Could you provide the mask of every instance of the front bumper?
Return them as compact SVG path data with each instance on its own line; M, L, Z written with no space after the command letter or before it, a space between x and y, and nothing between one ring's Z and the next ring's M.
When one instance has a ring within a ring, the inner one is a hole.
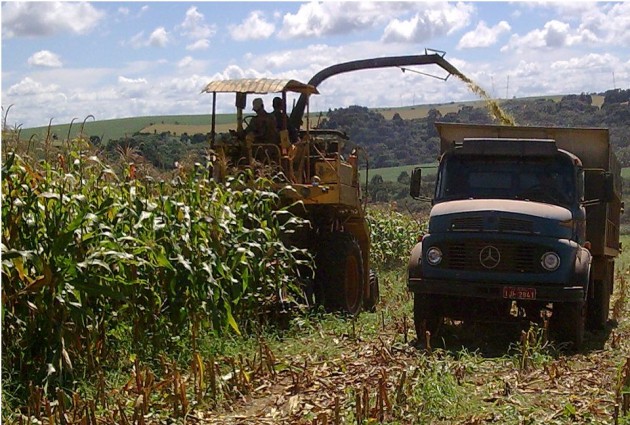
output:
M409 278L408 285L409 290L414 293L446 296L479 298L488 299L517 299L504 297L504 288L511 288L515 287L524 288L535 288L536 294L535 299L527 299L532 301L555 302L578 302L586 299L587 291L585 287L580 285L566 286L568 285L531 284L522 282L516 283L494 283L444 280L438 279L425 279L424 278Z

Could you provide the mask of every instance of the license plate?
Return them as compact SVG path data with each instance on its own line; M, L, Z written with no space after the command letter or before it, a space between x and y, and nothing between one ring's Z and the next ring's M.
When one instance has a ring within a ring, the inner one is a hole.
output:
M512 287L503 287L503 298L511 299L534 300L536 299L536 288Z

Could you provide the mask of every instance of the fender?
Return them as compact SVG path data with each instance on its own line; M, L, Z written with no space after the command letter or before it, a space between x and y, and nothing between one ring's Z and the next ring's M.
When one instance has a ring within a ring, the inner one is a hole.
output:
M411 252L408 265L408 278L418 278L422 277L422 242L418 242L414 247Z
M586 298L590 289L592 256L589 250L582 247L579 247L576 253L574 268L574 276L573 281L584 288L584 298L586 301Z

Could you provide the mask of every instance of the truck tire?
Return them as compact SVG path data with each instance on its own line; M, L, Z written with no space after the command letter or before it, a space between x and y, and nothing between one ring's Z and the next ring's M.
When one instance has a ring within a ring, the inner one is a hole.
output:
M560 342L567 342L572 343L574 350L580 350L582 346L584 338L586 314L586 304L583 300L579 302L565 303L554 303L552 318L553 329L557 335L556 340Z
M364 306L366 310L372 312L376 311L376 305L378 304L380 297L380 292L379 285L378 276L374 270L370 268L369 275L369 283L370 295L366 298L364 302Z
M602 280L598 280L594 282L594 298L588 303L587 324L588 329L593 330L599 330L604 329L607 323L610 305L610 290L607 279Z
M320 300L317 301L330 311L341 311L353 315L358 314L362 307L363 283L364 282L361 250L357 242L350 233L331 233L322 236L316 258L316 284L319 288Z
M437 336L443 323L443 315L440 307L434 304L427 295L415 293L414 296L414 323L418 342L421 343L425 340L425 334L428 330L432 337Z

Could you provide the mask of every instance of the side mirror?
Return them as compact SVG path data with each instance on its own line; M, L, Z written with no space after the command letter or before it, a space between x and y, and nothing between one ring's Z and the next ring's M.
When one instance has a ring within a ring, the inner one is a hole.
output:
M421 181L421 168L415 168L412 172L410 179L410 195L413 199L420 197Z

